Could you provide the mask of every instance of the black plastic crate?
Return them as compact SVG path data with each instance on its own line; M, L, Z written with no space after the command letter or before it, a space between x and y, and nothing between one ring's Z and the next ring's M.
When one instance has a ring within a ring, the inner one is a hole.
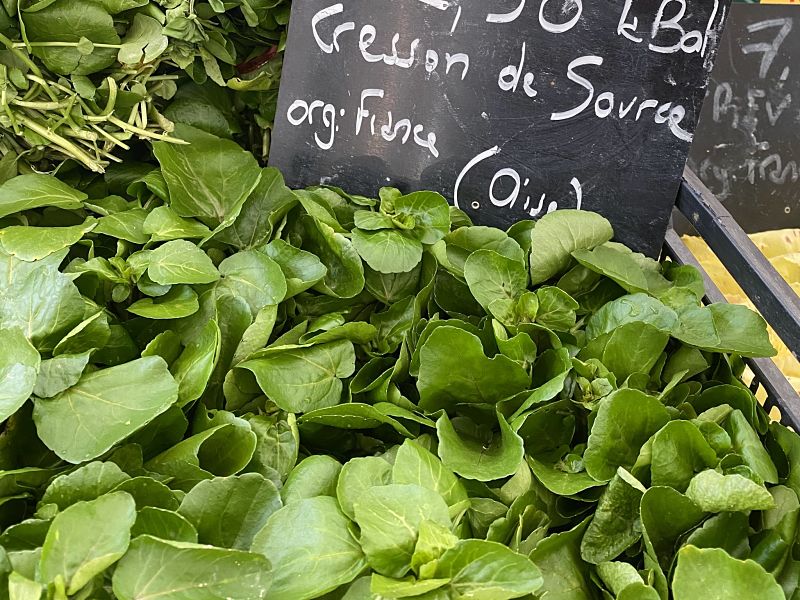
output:
M686 168L676 206L710 247L794 355L800 358L800 298L758 249L728 211L691 170ZM766 408L779 410L782 424L800 432L800 397L771 359L747 359L747 363L754 375L753 391L763 388L767 395ZM706 300L710 303L726 302L725 297L707 275L674 229L670 229L666 237L664 255L679 263L693 265L700 269L705 280L707 293Z

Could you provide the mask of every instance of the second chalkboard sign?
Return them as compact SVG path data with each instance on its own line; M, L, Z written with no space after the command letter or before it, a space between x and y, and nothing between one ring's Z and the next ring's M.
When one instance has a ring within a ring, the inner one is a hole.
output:
M430 189L439 191L479 223L502 227L564 207L599 211L612 221L621 240L651 255L659 251L687 155L730 0L348 0L305 0L294 3L270 163L283 171L290 186L326 183L374 197L381 186L392 185L407 191Z

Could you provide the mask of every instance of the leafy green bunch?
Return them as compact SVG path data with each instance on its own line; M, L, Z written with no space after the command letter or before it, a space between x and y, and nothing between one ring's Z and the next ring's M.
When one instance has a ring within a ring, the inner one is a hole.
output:
M702 304L703 280L694 268L651 260L612 241L612 226L593 212L560 211L505 231L474 225L436 193L384 190L374 199L326 186L292 192L275 169L265 169L236 143L185 125L175 133L190 144L154 143L157 164L126 163L99 177L65 171L63 180L35 173L9 178L0 188L0 461L0 596L14 598L193 598L500 600L516 598L694 600L714 589L719 598L796 598L799 576L800 437L769 418L741 379L744 357L773 355L764 320L744 307Z
M278 82L281 60L273 61L281 47L289 12L288 0L238 0L234 2L182 0L4 0L0 6L0 122L2 156L21 157L38 169L50 170L68 158L95 172L102 172L138 139L181 142L172 136L174 115L182 115L186 96L195 97L194 115L217 110L205 95L222 93L225 98L215 104L251 111L257 120L259 132L251 132L251 142L267 145L266 133L274 111L275 93L260 96ZM211 91L201 94L196 86L189 88L174 110L170 107L184 81L190 81ZM226 129L239 133L231 122ZM218 86L231 91L215 90ZM243 93L234 97L233 90Z

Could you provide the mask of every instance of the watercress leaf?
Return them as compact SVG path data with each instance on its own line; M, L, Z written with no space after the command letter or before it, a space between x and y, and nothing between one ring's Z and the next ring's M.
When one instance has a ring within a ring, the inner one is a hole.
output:
M33 392L34 395L40 398L50 398L75 385L80 379L90 359L92 352L88 351L77 355L68 355L64 354L41 361Z
M327 273L327 269L316 255L294 247L282 240L274 240L265 247L266 254L278 264L284 275L287 286L286 299L293 297L309 289L321 281Z
M354 229L351 236L353 246L370 268L378 272L387 274L400 273L406 273L414 269L422 261L423 247L422 243L407 236L402 232L394 230L385 230L370 232Z
M444 237L449 231L451 226L449 205L443 196L434 192L421 191L399 197L394 200L394 209L397 217L413 217L415 226L410 232L419 242L429 245L435 243Z
M700 431L693 423L686 421L671 421L654 435L652 442L651 485L656 486L669 486L683 493L696 473L716 466L718 462L717 455Z
M603 245L591 250L580 250L573 252L573 257L583 266L610 279L619 285L629 293L634 294L648 291L648 281L644 271L631 254L619 250L613 247Z
M332 457L321 455L314 455L306 458L295 467L287 479L280 493L285 505L296 501L319 496L336 496L337 483L339 475L342 469L342 465Z
M531 559L541 571L543 582L539 592L554 600L591 600L596 598L595 586L592 582L588 564L580 557L580 543L589 521L587 519L569 531L553 534L543 539L530 554Z
M0 186L0 218L16 213L42 207L53 207L67 210L81 208L85 199L89 198L86 194L71 187L54 177L41 174L28 174L15 177L7 181Z
M141 62L151 63L166 51L170 41L163 33L163 28L157 19L138 12L133 16L133 21L124 38L117 57L118 61L123 64L135 65ZM140 6L145 5L147 0L134 0Z
M397 578L404 577L410 569L412 557L421 522L426 520L450 527L450 519L447 505L438 493L420 486L391 484L386 486L374 487L365 490L361 499L354 503L355 520L361 531L360 543L371 567L380 574ZM392 515L392 519L387 519L386 515Z
M168 206L160 206L149 212L143 224L143 233L150 236L153 242L161 242L182 239L192 239L205 238L212 233L206 226L197 220L184 218L180 216Z
M392 465L381 457L363 457L350 460L343 466L339 475L336 487L336 496L343 512L351 519L355 519L354 504L360 500L364 492L373 487L388 485L392 482Z
M775 506L774 500L766 488L738 474L723 475L714 470L708 470L700 473L694 477L690 483L685 495L691 500L702 510L713 513L757 510L768 510Z
M334 498L324 496L300 500L284 507L273 514L263 529L257 534L251 550L267 557L274 571L274 579L269 590L269 597L278 600L311 600L354 580L367 567L364 555L352 531L349 519L343 514ZM295 526L302 521L303 528Z
M121 600L153 600L157 598L191 598L195 600L214 600L220 598L229 598L233 600L263 600L269 588L272 571L270 564L263 556L253 553L157 539L148 535L144 535L132 541L130 549L117 566L112 579L114 595Z
M543 580L541 572L528 557L517 553L498 543L479 540L461 540L455 546L444 553L437 563L435 577L450 579L449 587L460 597L478 600L505 600L527 596L536 592L543 586Z
M744 306L724 304L716 304L706 307L697 307L686 310L680 313L678 322L672 336L688 345L712 352L733 353L748 357L773 357L776 352L769 339L766 323L761 316Z
M347 403L332 407L318 409L305 414L297 420L301 425L309 423L350 430L369 429L374 429L384 425L388 425L407 438L413 437L412 433L401 423L395 419L386 415L372 405L356 403Z
M373 572L371 579L371 584L370 589L371 593L383 598L396 598L417 597L430 598L429 592L439 589L449 583L449 579L433 579L417 580L412 577L400 579L387 578Z
M12 415L28 400L36 385L41 359L39 353L18 328L11 329L0 329L0 346L4 349L0 358L0 421L4 421Z
M233 255L223 261L219 266L219 271L222 277L216 288L218 294L228 294L245 299L250 307L254 318L262 308L268 305L276 305L282 302L287 293L287 283L280 266L265 254L257 251L245 251Z
M130 478L116 464L109 462L91 462L70 473L62 475L54 479L47 487L40 501L41 505L53 504L61 511L78 502L93 500L113 490L120 484Z
M191 242L184 240L175 240L164 244L152 252L149 258L148 274L153 281L162 285L187 284L203 284L216 282L220 278L220 274L207 254Z
M195 434L170 447L145 464L147 469L171 478L171 487L187 491L191 489L199 482L216 476L225 477L237 474L245 468L252 458L256 447L256 435L248 428L232 422L226 422Z
M480 481L491 481L503 478L514 474L523 460L524 452L524 442L512 429L503 416L498 414L499 432L484 426L478 425L468 419L461 417L450 420L445 413L437 421L437 432L439 439L439 454L445 466L465 478Z
M765 571L759 564L751 560L743 561L735 559L721 549L700 549L689 545L679 551L673 586L675 600L690 600L707 596L711 590L720 597L735 599L756 598L767 600L781 600L785 597L781 588L770 574Z
M164 295L157 298L144 298L128 306L127 311L144 318L159 320L179 319L193 315L199 310L199 303L197 293L188 285L178 285L173 287Z
M420 395L420 407L430 412L443 408L450 408L460 403L493 404L526 389L531 383L530 376L519 364L505 356L498 355L491 359L486 356L480 339L467 331L455 327L444 326L435 328L420 350L420 366L418 384Z
M146 506L138 511L136 520L131 530L132 537L137 538L141 536L152 536L165 541L171 541L193 543L197 543L198 536L197 532L189 521L174 511L156 507Z
M112 491L122 491L128 493L133 497L139 512L146 507L168 510L176 510L180 504L173 491L163 483L149 476L139 476L123 480L114 487Z
M266 168L261 171L261 177L257 186L249 196L242 207L241 212L232 225L218 233L214 239L231 245L242 250L259 248L271 239L274 230L289 211L293 207L297 204L297 197L284 183L284 179L278 170L273 168Z
M459 276L463 275L466 260L473 253L481 249L492 251L510 260L525 263L525 254L518 243L502 231L494 228L478 226L472 227L461 227L450 233L445 237L446 247L446 256L455 273Z
M261 176L261 171L255 158L232 141L219 138L189 126L178 124L175 129L174 136L191 143L187 145L178 145L166 142L156 142L153 146L154 153L161 166L161 170L169 188L170 208L182 217L200 217L222 224L230 225L239 214L245 201L257 186Z
M646 323L665 333L671 333L677 322L677 314L658 300L646 294L635 294L622 297L607 304L589 318L586 325L586 335L590 340L612 331L623 325L634 322Z
M34 55L42 59L48 69L60 75L91 75L115 63L117 52L115 48L99 47L93 46L90 53L81 53L78 43L85 38L91 44L101 44L116 45L120 43L112 18L101 4L93 0L77 5L69 0L56 0L40 10L22 13L22 18L29 41L35 43L62 43L67 45L60 46L34 45L32 49Z
M122 557L128 548L131 528L135 520L135 504L131 496L123 492L115 492L88 502L79 502L69 507L55 517L43 545L39 567L42 580L49 583L61 577L69 595L75 594L93 578ZM91 536L85 535L89 531L93 532Z
M450 507L467 500L467 494L463 485L451 470L446 469L439 458L414 441L406 440L397 452L392 470L392 483L399 484L411 484L418 485L437 492Z
M569 294L556 287L541 287L536 293L538 304L538 309L536 313L536 323L555 331L569 331L576 325L576 312L580 305Z
M669 335L660 331L654 326L639 322L633 322L622 326L589 342L578 354L578 358L584 361L592 359L597 359L616 376L617 382L623 382L633 374L642 373L649 373L661 356L669 341Z
M589 250L607 242L613 237L613 230L609 222L599 215L583 211L563 210L551 213L540 219L531 233L531 278L533 284L542 283L565 271L572 261L572 253L579 250Z
M655 398L635 389L622 389L613 393L602 401L591 429L584 457L587 472L598 481L610 481L614 476L619 466L630 468L636 461L641 448L648 439L670 421L669 411Z
M645 490L644 486L628 472L620 468L609 484L602 496L581 542L581 557L590 564L598 564L614 559L640 539L642 532L640 513L640 503Z
M45 352L52 350L57 342L73 327L84 319L85 303L71 277L58 271L67 251L61 251L36 262L26 262L0 252L0 280L4 281L0 289L0 326L7 328L19 328L38 350Z
M731 413L726 423L726 429L730 436L734 451L742 457L746 465L750 467L757 476L767 483L776 484L779 478L777 469L758 435L740 410L736 410Z
M464 275L471 293L485 309L501 320L508 320L513 312L513 308L519 296L526 291L528 278L527 269L522 261L508 258L490 250L478 250L469 256L464 265Z
M642 497L640 509L643 533L648 551L653 553L658 562L664 569L668 570L679 544L679 540L687 533L691 531L702 522L706 515L695 503L684 495L672 488L655 486L647 490Z
M270 516L282 506L280 495L274 483L255 473L250 473L239 476L213 479L201 482L186 494L177 512L184 517L196 528L200 543L221 547L243 550L249 550L255 536L264 526Z
M60 458L75 464L96 458L167 410L177 399L178 386L168 370L166 362L161 357L147 357L118 366L100 370L82 377L77 384L51 399L35 399L33 416L39 436Z
M246 361L238 366L253 372L261 388L268 397L286 412L308 412L318 409L337 405L341 402L343 389L342 379L349 377L355 372L355 354L352 341L342 340L306 348L288 349L277 352L266 357Z
M306 235L304 239L303 249L316 255L327 269L324 279L313 287L324 294L339 298L355 298L365 287L364 266L360 257L350 240L323 223L307 217L304 221Z
M30 261L40 260L75 244L96 227L97 220L89 218L82 224L69 227L46 227L12 226L0 230L0 245L5 253L12 255L21 260Z
M209 320L198 336L190 341L172 365L171 370L174 378L178 385L178 405L182 407L188 405L201 397L212 374L219 351L221 334L218 324L213 320Z
M123 212L119 212L101 217L97 222L94 233L104 235L137 244L144 244L149 241L149 237L144 231L144 224L147 217L147 213L144 209L135 208Z

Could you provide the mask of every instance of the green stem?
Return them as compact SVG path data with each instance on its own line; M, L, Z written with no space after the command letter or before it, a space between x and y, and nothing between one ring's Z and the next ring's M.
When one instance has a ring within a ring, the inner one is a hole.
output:
M100 173L106 172L102 165L73 143L65 138L26 116L21 114L17 116L21 123L36 133L60 148L69 156L80 162L93 171Z
M27 44L23 42L16 43L13 43L13 47L17 49L32 47L42 47L65 48L75 48L79 46L79 43L75 42L30 42ZM98 48L119 49L123 46L116 44L110 44L96 43L92 42L93 47Z
M183 140L159 134L146 130L140 128L125 122L113 115L111 115L108 120L122 129L136 134L142 137L154 139L171 143L183 145L188 145L189 143Z

